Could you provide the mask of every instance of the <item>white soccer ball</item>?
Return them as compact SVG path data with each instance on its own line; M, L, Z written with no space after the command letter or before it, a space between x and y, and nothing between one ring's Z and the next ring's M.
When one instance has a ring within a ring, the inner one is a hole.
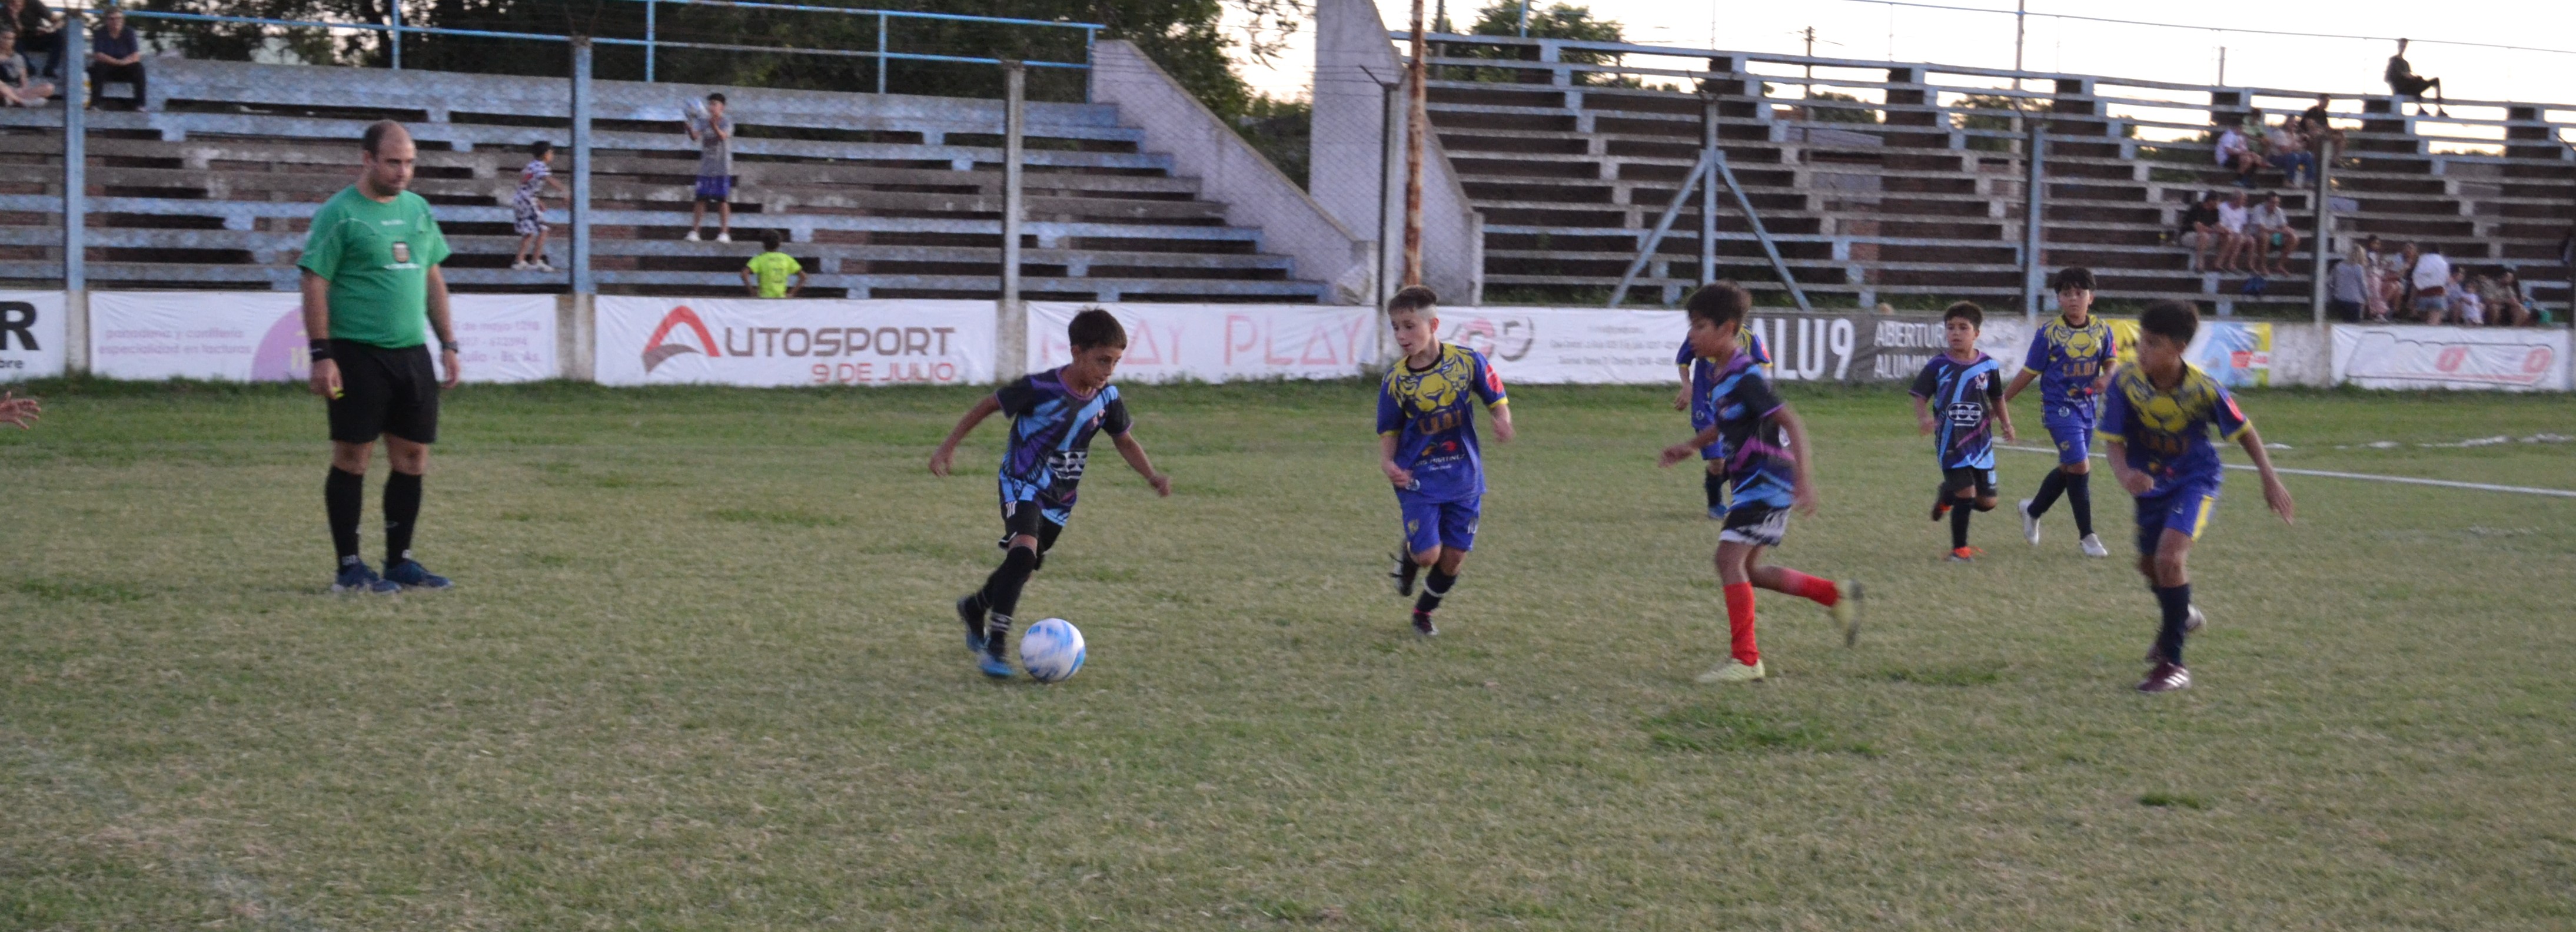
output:
M1036 680L1046 683L1060 682L1073 676L1083 665L1087 653L1083 636L1075 626L1060 618L1047 618L1034 623L1022 635L1019 650L1022 666Z

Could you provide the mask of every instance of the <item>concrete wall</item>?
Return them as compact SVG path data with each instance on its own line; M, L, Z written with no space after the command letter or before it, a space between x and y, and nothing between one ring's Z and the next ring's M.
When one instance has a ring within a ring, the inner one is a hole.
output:
M1318 0L1315 6L1317 41L1309 186L1318 202L1348 229L1377 231L1372 238L1383 244L1381 274L1388 283L1400 281L1405 127L1402 92L1405 69L1387 36L1387 27L1370 0ZM1423 280L1451 304L1481 303L1483 272L1481 223L1434 133L1425 144L1423 218Z
M1094 102L1117 105L1123 123L1144 129L1149 150L1169 155L1175 175L1200 179L1202 196L1225 204L1227 224L1261 229L1263 251L1288 255L1297 263L1291 277L1328 282L1327 304L1373 304L1369 243L1338 220L1130 42L1107 39L1094 46L1090 93Z

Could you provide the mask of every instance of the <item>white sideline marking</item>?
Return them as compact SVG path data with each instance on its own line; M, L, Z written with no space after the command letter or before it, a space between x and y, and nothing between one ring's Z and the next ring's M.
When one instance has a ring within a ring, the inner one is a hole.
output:
M2500 485L2457 481L2318 470L2275 467L2275 472L2283 474L2351 479L2539 495L2555 497L2576 498L2576 491L2557 489ZM2055 449L2010 445L1997 445L2003 449L2031 453L2056 454ZM2255 466L2221 463L2224 469L2242 471L2256 471ZM2091 458L2107 460L2107 455L2096 453Z

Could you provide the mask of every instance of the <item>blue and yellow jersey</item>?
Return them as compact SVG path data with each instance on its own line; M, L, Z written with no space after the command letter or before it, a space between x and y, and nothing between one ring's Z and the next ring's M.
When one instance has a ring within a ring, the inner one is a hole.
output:
M1104 386L1088 397L1076 394L1063 381L1061 368L1025 376L1002 387L994 396L1002 413L1014 419L999 470L1000 483L1004 498L1015 501L1040 500L1069 507L1087 465L1088 448L1095 435L1105 432L1114 437L1128 434L1133 423L1116 386Z
M1499 375L1482 355L1464 347L1443 343L1435 363L1420 371L1401 361L1384 379L1378 403L1377 427L1380 434L1397 437L1394 462L1413 473L1416 485L1408 491L1430 501L1461 501L1484 493L1480 452L1472 411L1476 402L1498 409L1508 402Z
M1792 505L1795 487L1794 465L1783 431L1771 417L1785 406L1751 355L1740 352L1721 369L1706 398L1727 453L1727 467L1736 506L1752 503L1782 508Z
M2094 382L2118 358L2117 340L2109 323L2098 316L2089 317L2085 327L2068 326L2062 315L2052 318L2035 332L2022 366L2038 375L2046 417L2056 417L2061 408L2070 408L2086 418L2093 414Z
M1946 353L1932 357L1911 385L1910 394L1925 399L1936 424L1935 449L1941 469L1967 468L1994 469L1993 445L1995 412L2001 404L2002 388L1999 363L1980 351L1969 363L1955 360Z
M1708 406L1710 391L1715 387L1720 366L1714 359L1695 355L1690 341L1686 336L1677 351L1675 365L1690 367L1690 413L1693 426L1703 430L1713 422L1713 415ZM1750 356L1753 362L1763 367L1766 375L1773 361L1763 342L1747 320L1738 330L1737 342L1738 356Z
M2106 399L2099 434L2103 440L2125 443L2127 465L2153 477L2156 486L2144 497L2157 497L2184 485L2203 484L2214 487L2221 481L2222 467L2207 430L2214 425L2224 439L2235 440L2250 424L2224 386L2195 367L2184 364L2182 380L2170 391L2158 391L2141 367L2125 367L2115 375Z

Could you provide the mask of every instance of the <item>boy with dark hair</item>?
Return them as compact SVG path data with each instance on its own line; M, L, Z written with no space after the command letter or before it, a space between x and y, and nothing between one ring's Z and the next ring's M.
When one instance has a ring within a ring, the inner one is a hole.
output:
M2115 373L2105 406L2101 433L2115 477L2137 500L2138 569L2149 581L2161 607L2160 630L2148 658L2153 667L2135 688L2151 694L2190 687L2191 679L2182 659L2185 635L2200 628L2206 619L2193 604L2185 558L2215 509L2223 468L2206 432L2213 425L2243 447L2260 473L2266 505L2286 522L2293 521L2293 501L2274 470L2260 438L2222 384L2184 362L2184 354L2197 330L2197 312L2190 304L2162 299L2148 305L2141 317L2137 361Z
M1708 392L1714 387L1718 362L1697 353L1686 334L1675 357L1683 385L1673 402L1675 410L1687 410L1694 432L1705 430L1716 419L1708 404ZM1703 449L1700 454L1705 464L1703 480L1708 518L1722 521L1726 510L1726 451L1721 440ZM1773 361L1754 327L1739 327L1737 342L1739 351L1749 354L1756 364L1767 368Z
M1143 448L1131 435L1132 421L1117 389L1108 384L1128 344L1123 328L1108 311L1092 307L1077 314L1067 328L1074 361L1055 370L1023 376L977 402L959 421L931 457L929 468L935 476L948 476L957 445L983 420L997 412L1011 416L1012 424L998 475L1006 557L980 589L957 600L956 611L966 629L966 643L985 675L1006 679L1014 674L1004 648L1021 591L1069 520L1094 435L1106 431L1122 458L1162 496L1170 495L1170 477L1154 469Z
M799 295L808 278L800 262L781 250L783 239L777 230L766 230L759 235L763 251L751 259L740 272L742 280L752 296L763 298L793 298Z
M2005 441L2017 439L2003 400L1999 363L1975 347L1982 323L1982 309L1972 302L1960 301L1944 311L1945 353L1929 360L1909 389L1920 433L1936 435L1935 454L1943 475L1930 516L1936 521L1947 515L1951 523L1951 562L1968 562L1983 554L1966 543L1972 511L1990 511L1998 502L1992 444L1995 424L1999 421ZM1927 410L1927 402L1939 407Z
M1376 411L1382 471L1394 487L1406 533L1393 574L1399 596L1411 594L1416 575L1429 570L1412 612L1412 627L1424 637L1438 634L1432 615L1452 588L1475 538L1485 486L1472 408L1480 403L1488 409L1498 442L1509 442L1516 436L1504 387L1497 373L1479 352L1438 340L1437 296L1430 288L1409 285L1390 299L1386 316L1403 357L1383 381Z
M527 146L530 160L523 168L513 196L514 231L521 237L512 270L557 271L548 261L544 251L549 229L544 225L542 198L546 187L559 194L569 195L560 182L553 178L550 167L555 148L549 141L536 141Z
M1724 520L1714 562L1722 583L1730 630L1731 658L1697 679L1703 683L1753 682L1767 676L1755 635L1755 586L1798 596L1823 604L1844 628L1846 647L1856 640L1862 591L1858 583L1829 581L1784 568L1760 565L1762 550L1781 544L1791 509L1810 514L1818 507L1810 472L1811 449L1801 420L1773 390L1758 365L1736 340L1752 305L1749 293L1733 282L1721 281L1697 290L1686 303L1694 351L1716 362L1716 381L1709 394L1716 420L1689 440L1662 450L1658 464L1666 468L1723 439L1734 498Z
M2067 267L2050 282L2061 308L2061 315L2048 321L2034 334L2020 372L2002 394L2006 406L2035 379L2041 384L2044 426L2059 454L2059 465L2043 479L2034 498L2021 500L2017 507L2027 542L2036 547L2041 539L2040 518L2064 495L2069 503L2080 537L2080 550L2088 557L2106 557L2108 552L2094 531L2089 490L2090 442L2098 420L2099 397L2108 383L2117 357L2116 337L2107 322L2090 317L2096 279L2086 267Z
M731 242L729 233L731 212L730 196L734 187L730 144L734 134L734 123L726 117L727 101L722 93L709 93L701 106L692 107L685 124L688 137L702 147L694 186L692 223L683 240L698 242L709 203L718 205L719 226L714 241Z

